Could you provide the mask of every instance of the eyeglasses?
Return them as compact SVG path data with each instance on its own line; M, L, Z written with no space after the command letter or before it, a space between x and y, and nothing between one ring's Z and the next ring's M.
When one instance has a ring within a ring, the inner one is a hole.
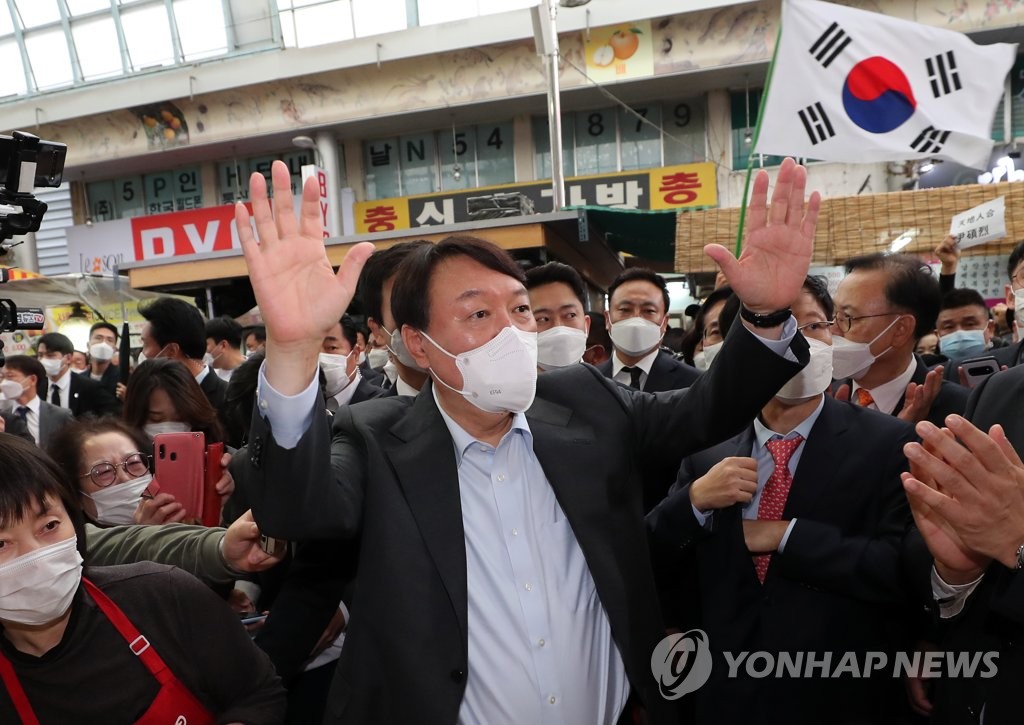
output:
M150 469L149 464L152 456L140 453L133 453L117 464L105 462L95 464L87 474L83 474L79 478L90 478L95 485L102 488L112 485L117 479L117 468L123 468L127 474L133 478L137 478L148 473Z
M798 331L824 332L830 329L836 322L836 320L826 320L824 321L818 321L807 323L797 327Z
M887 316L892 316L902 314L897 312L881 313L869 315L863 315L850 317L841 312L837 312L835 316L834 321L843 333L849 333L854 322L858 320Z

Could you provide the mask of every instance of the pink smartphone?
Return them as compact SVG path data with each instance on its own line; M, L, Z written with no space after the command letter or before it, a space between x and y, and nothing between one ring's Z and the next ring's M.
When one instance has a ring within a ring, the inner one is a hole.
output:
M184 523L199 523L203 517L205 472L205 435L201 432L157 434L154 438L155 477L159 485L159 492L172 494L186 509Z

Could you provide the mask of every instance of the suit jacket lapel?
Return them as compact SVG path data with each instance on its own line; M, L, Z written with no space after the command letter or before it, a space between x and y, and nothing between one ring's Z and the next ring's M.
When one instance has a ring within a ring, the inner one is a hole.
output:
M439 411L428 383L423 389L410 410L390 431L392 438L383 443L385 454L390 462L440 577L448 593L464 636L467 632L467 596L465 543L458 475L453 441Z
M922 359L915 355L916 366L910 382L918 384L922 384L927 376L928 370ZM901 412L905 403L905 390L890 415L896 416Z

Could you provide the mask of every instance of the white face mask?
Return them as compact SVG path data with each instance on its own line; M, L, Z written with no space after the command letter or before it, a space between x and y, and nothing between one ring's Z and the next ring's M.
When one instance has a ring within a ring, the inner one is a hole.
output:
M723 346L724 342L719 342L713 344L704 346L702 350L695 353L693 357L694 359L694 366L701 371L707 371L710 367L714 359Z
M509 326L500 331L492 340L477 348L455 356L439 345L425 332L420 333L443 353L454 359L463 379L463 390L458 390L447 383L431 370L433 377L446 387L466 397L468 401L485 412L524 412L532 403L536 393L537 367L537 334Z
M830 386L833 379L833 347L821 341L807 336L806 340L809 346L810 359L807 365L781 388L776 397L788 401L796 401L813 397L823 392Z
M47 375L52 378L58 376L61 372L64 365L63 358L52 359L48 358L42 358L40 361Z
M220 355L214 356L210 352L206 352L202 358L202 362L205 366L212 367L217 359L221 356Z
M355 376L355 370L351 376L347 372L348 361L354 350L347 355L343 355L323 353L319 353L319 364L324 373L326 380L325 391L328 397L335 397L351 383Z
M576 328L565 326L556 326L537 334L537 357L538 365L541 369L546 371L569 366L580 362L586 349L587 334Z
M402 339L399 328L391 332L382 326L382 330L389 335L389 344L386 348L406 367L419 372L425 372L427 371L419 366L409 352Z
M0 394L4 400L13 400L18 398L24 393L25 389L22 384L14 380L3 380L0 384Z
M1024 331L1024 288L1020 289L1014 291L1014 323L1020 331Z
M114 348L106 342L100 342L90 346L89 351L90 357L98 361L104 362L112 359L115 352Z
M851 378L857 381L866 374L873 363L891 349L891 345L877 355L871 354L870 347L888 331L903 315L898 316L870 342L854 342L840 336L834 336L832 350L833 357L834 375L836 379L842 379Z
M380 370L389 362L389 351L385 348L374 348L367 353L367 357L370 367L375 370Z
M187 423L179 421L167 421L169 422L148 423L143 426L144 433L152 440L157 434L191 432L191 426Z
M26 625L38 626L50 623L65 614L70 606L81 579L83 561L77 549L77 540L74 536L69 539L41 548L0 565L0 619Z
M663 336L660 325L640 317L632 317L627 319L616 322L611 325L610 334L611 339L617 349L628 355L644 355L655 349L659 344Z
M367 359L366 353L364 352L360 352L358 357L357 360L357 365L362 365L366 363Z
M152 474L148 474L122 483L114 483L91 494L83 493L93 501L96 507L96 519L98 523L108 526L134 524L134 514L141 500L141 496L153 479Z

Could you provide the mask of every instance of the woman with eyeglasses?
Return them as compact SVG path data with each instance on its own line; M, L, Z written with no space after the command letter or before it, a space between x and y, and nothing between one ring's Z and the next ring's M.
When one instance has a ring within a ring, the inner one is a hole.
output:
M0 496L0 723L187 723L191 725L240 722L268 725L284 721L284 692L269 660L253 643L234 615L203 584L176 568L144 562L114 567L83 567L85 552L84 520L79 495L64 472L47 455L27 441L0 434L0 471L4 471Z
M50 450L67 476L77 484L83 511L88 519L101 526L177 523L184 519L185 509L169 494L158 494L156 500L148 490L153 478L151 470L151 444L141 433L116 418L78 420L61 431Z

